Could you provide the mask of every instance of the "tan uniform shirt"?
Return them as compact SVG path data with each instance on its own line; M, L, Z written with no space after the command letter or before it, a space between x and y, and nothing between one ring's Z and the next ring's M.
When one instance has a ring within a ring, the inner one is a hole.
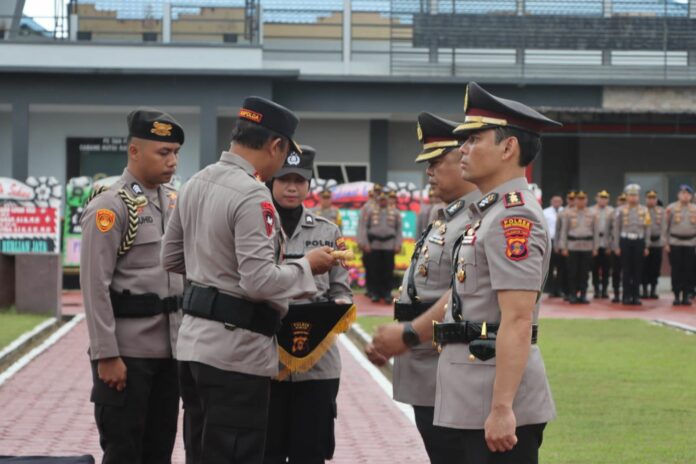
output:
M677 246L696 246L696 205L690 203L683 205L679 202L674 202L667 207L666 218L666 230L665 234L669 244Z
M369 244L367 240L367 230L369 218L370 218L372 209L375 205L374 200L369 200L361 207L358 222L357 235L356 239L359 246L362 247Z
M256 180L254 167L239 155L223 151L220 161L195 174L183 187L178 199L178 203L167 229L162 252L164 268L186 274L186 278L197 285L216 288L221 292L250 301L266 303L283 315L287 312L288 299L316 293L317 288L307 260L302 259L279 266L282 231L269 191L264 184ZM227 330L221 322L185 315L179 333L176 359L204 363L220 369L262 376L275 376L278 372L277 339L243 329Z
M376 205L370 208L366 216L365 227L360 229L359 232L363 236L358 238L358 243L368 243L373 250L393 250L396 248L401 248L402 242L402 226L401 215L398 209L387 206L383 207Z
M323 246L337 248L336 240L343 235L334 223L305 209L298 225L286 245L286 255L288 259L298 259L312 249ZM328 273L314 276L318 292L310 298L292 300L290 304L305 304L315 302L324 302L340 300L352 301L352 292L350 288L348 270L337 264ZM338 347L334 344L326 353L308 372L291 374L287 379L294 382L310 380L334 379L339 378L341 370L341 362Z
M560 237L560 247L562 250L577 251L592 251L596 249L599 238L597 227L597 221L595 213L588 208L579 209L576 207L568 209L562 225Z
M656 206L652 208L647 208L651 217L651 224L649 229L650 243L650 247L655 248L663 247L665 243L666 220L665 219L666 209L660 206Z
M342 220L341 215L339 209L335 207L331 207L326 209L319 207L317 207L311 211L315 216L320 216L327 219L337 225L340 229L342 225Z
M407 291L408 287L409 274L413 273L417 295L422 303L434 303L449 289L452 279L452 252L455 241L461 234L468 220L469 205L480 198L480 192L474 191L445 207L439 210L439 217L428 232L417 261L413 261L404 275L399 298L399 302L408 304L412 303ZM393 370L393 395L395 400L417 406L434 406L435 396L438 353L430 340L395 358Z
M162 314L145 318L115 318L110 297L110 288L119 293L128 290L133 295L155 293L161 298L172 296L181 296L183 292L183 279L180 275L167 272L162 267L160 261L160 250L166 224L175 210L176 192L170 185L163 185L155 190L145 190L127 169L121 178L106 191L94 198L87 206L81 218L82 236L80 278L90 342L90 358L95 360L121 356L141 358L171 358L176 347L176 336L181 318L181 313ZM133 246L124 256L118 257L117 253L128 224L128 209L117 192L122 188L133 198L143 195L148 199L148 204L139 210L139 226ZM115 219L109 229L110 211ZM102 227L98 227L99 217L103 218Z
M618 251L621 238L634 239L644 239L646 248L649 246L649 229L651 222L651 218L647 208L641 204L634 207L625 205L616 209L613 224L613 231L614 249Z
M542 209L524 178L516 178L497 187L474 206L469 222L475 231L474 238L468 237L455 252L455 271L465 270L463 281L455 277L453 290L460 298L463 319L477 322L500 323L501 313L496 292L506 290L523 290L541 293L542 286L548 270L551 252L548 232ZM496 377L496 357L487 361L469 360L468 344L447 344L439 357L434 424L459 429L482 429L491 409L494 382ZM539 346L531 345L527 364L513 403L513 409L518 426L545 423L555 418L556 412ZM506 193L516 193L513 199L522 198L524 205L506 207L503 200ZM533 314L533 324L538 323L539 307L538 301ZM453 321L450 301L445 321ZM485 207L486 199L491 206Z
M560 245L560 241L561 231L565 217L566 213L568 212L570 208L562 208L558 213L557 219L555 224L554 237L552 244L555 248L557 252L561 249Z
M597 248L610 249L612 244L611 237L611 228L612 222L611 220L614 213L614 207L608 206L602 208L596 205L590 208L596 214L597 223L596 227L598 237Z

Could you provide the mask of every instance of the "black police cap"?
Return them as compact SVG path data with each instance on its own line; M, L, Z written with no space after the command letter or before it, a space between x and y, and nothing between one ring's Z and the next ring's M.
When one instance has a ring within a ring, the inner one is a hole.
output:
M301 148L293 139L295 131L299 123L299 118L290 110L272 101L259 97L251 96L245 98L241 109L238 114L239 118L255 123L274 131L288 138L294 146L296 152L301 153Z
M539 135L547 128L563 126L558 122L550 119L533 109L519 102L494 96L482 88L476 82L470 82L467 87L464 106L464 110L466 115L464 123L458 126L454 131L454 135L465 135L471 132L500 127L509 127L519 129Z
M445 119L428 112L423 112L418 115L418 122L417 133L419 141L423 146L422 150L415 161L417 163L433 159L438 157L446 153L451 149L460 145L462 143L453 134L454 129L458 127L459 123Z
M154 108L144 107L140 107L128 114L127 119L128 130L129 136L153 141L177 143L183 146L184 140L184 132L181 126L171 115Z
M289 153L284 164L278 172L273 177L278 178L288 174L295 173L307 180L311 179L313 175L313 166L316 150L310 146L300 145L301 151L299 154L297 151L293 150Z

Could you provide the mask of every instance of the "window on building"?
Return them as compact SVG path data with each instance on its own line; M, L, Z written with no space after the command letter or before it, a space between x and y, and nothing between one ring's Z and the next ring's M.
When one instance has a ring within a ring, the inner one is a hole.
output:
M334 179L339 183L343 183L363 181L367 181L369 177L369 165L366 163L315 163L315 176L322 179Z

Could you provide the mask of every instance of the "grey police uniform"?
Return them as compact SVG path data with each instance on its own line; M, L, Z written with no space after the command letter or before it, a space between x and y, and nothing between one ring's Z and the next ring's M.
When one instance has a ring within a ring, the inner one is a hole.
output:
M587 303L585 296L587 289L587 283L592 261L592 252L598 249L596 245L599 240L599 232L595 213L590 209L573 207L566 211L560 234L560 248L569 251L567 267L571 296L571 303L578 302L577 295L580 291L580 302Z
M176 364L172 357L175 353L176 337L181 319L179 308L184 284L181 276L167 272L160 265L160 250L165 227L174 211L176 192L170 185L162 185L154 190L143 189L127 168L120 179L88 204L81 218L82 237L80 278L90 343L89 354L93 362L93 387L91 399L95 403L97 423L104 452L104 462L140 462L146 455L151 462L170 462L176 432L179 398L176 377ZM108 386L97 377L96 360L121 357L127 368L127 387L122 393ZM120 257L118 251L129 233L129 208L122 197L125 193L129 199L145 196L147 204L131 211L137 213L137 232L131 248ZM157 418L149 418L147 411L159 411ZM158 395L150 396L150 388L158 388ZM144 445L136 446L144 437L149 437Z
M376 203L367 210L363 228L359 228L358 243L368 243L371 249L369 260L372 285L371 295L390 301L394 268L394 262L395 248L401 248L402 242L402 222L399 210L388 206L382 207Z
M600 207L595 205L590 208L595 215L597 222L596 227L598 236L596 245L597 249L597 256L593 259L592 278L593 284L595 291L595 297L607 298L610 269L610 257L608 253L611 251L611 218L614 212L611 206Z
M640 205L633 207L625 205L616 209L613 225L613 230L614 249L620 249L621 255L621 265L623 277L623 304L639 304L639 289L642 279L644 260L644 250L650 246L649 228L651 223L650 215L646 206Z
M317 207L311 211L315 216L319 216L327 219L331 222L341 227L341 217L339 209L335 207L325 208Z
M663 235L670 246L669 256L672 275L672 284L673 290L677 296L675 303L686 305L690 304L690 295L693 291L695 281L694 268L696 257L694 253L694 246L696 246L696 205L690 203L683 205L679 202L674 202L667 207L666 216Z
M337 226L328 219L310 212L305 208L300 221L292 236L288 238L285 247L286 259L297 259L303 256L312 249L322 246L337 248L336 242L342 235ZM320 275L314 277L318 292L311 297L291 300L291 304L302 304L340 300L352 301L352 292L350 288L348 271L342 266L336 265L328 273ZM328 352L308 371L303 373L299 372L292 374L288 377L289 381L298 382L312 380L338 379L341 371L341 362L338 347L334 344Z
M453 202L445 208L439 210L439 218L427 228L419 243L420 249L415 252L410 265L404 276L397 304L413 305L414 301L409 295L410 282L412 277L414 295L425 311L447 292L451 284L452 254L454 244L468 221L469 205L480 198L480 193L476 190ZM434 406L438 353L430 340L395 358L393 370L393 395L395 400L417 406Z
M454 322L453 303L458 298L461 312L461 320L497 324L502 320L496 292L507 290L522 290L540 292L549 266L550 244L542 209L524 178L516 178L501 185L473 205L469 223L471 227L464 235L459 246L455 251L453 298L446 313L445 322ZM485 361L470 358L469 346L463 342L444 345L438 364L435 415L435 425L457 429L482 429L490 412L495 375L496 357ZM528 361L513 404L513 409L518 427L533 424L543 424L555 418L556 412L539 347L534 343L530 350ZM511 192L524 203L511 202L507 208L503 197ZM539 322L539 300L533 314L533 325Z

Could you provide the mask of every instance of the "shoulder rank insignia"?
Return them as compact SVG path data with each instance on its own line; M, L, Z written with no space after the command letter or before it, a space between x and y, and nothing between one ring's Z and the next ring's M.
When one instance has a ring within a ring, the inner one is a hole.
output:
M508 259L515 261L520 261L526 259L529 255L528 241L533 224L529 219L518 217L509 217L502 220L501 222L506 240L506 255Z
M311 214L307 214L305 220L306 223L309 224L314 224L314 220Z
M108 209L99 209L96 214L96 223L97 229L101 232L105 233L112 229L115 222L115 213Z
M525 204L522 196L520 192L515 191L505 194L503 200L504 205L506 208L510 208L524 205Z
M498 193L494 192L487 195L477 202L477 206L481 213L491 206L497 201L499 197Z
M446 210L449 216L453 216L456 214L464 207L465 203L463 200L457 200L456 202L450 205L446 208Z
M142 188L137 182L133 182L132 184L131 182L131 188L133 192L137 195L141 195L144 193Z

